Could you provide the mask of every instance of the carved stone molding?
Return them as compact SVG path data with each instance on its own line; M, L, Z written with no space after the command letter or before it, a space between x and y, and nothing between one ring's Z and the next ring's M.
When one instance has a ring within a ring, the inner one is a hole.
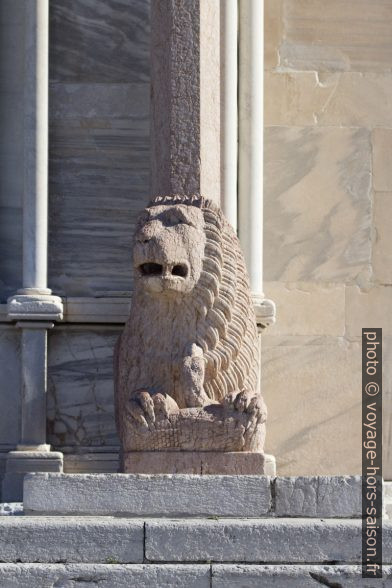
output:
M61 297L45 294L16 294L8 299L7 306L7 312L9 320L44 321L58 321L63 319L63 305Z

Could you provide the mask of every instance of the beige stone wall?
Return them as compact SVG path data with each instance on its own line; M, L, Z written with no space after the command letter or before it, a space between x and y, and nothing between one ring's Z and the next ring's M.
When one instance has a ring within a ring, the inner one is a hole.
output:
M265 294L277 302L278 321L263 337L263 386L270 413L267 450L277 456L279 474L353 474L361 471L361 327L382 327L384 340L384 477L392 479L391 422L392 388L392 2L380 0L266 0L265 95Z

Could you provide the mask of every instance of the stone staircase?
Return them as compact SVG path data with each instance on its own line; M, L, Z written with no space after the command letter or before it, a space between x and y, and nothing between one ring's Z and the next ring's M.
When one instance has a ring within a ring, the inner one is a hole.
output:
M361 479L357 477L271 478L260 476L126 475L116 474L28 474L25 479L24 496L24 514L20 517L20 507L2 509L15 515L0 517L0 587L52 588L183 587L212 588L290 586L301 588L320 586L346 587L369 586L392 586L392 523L385 519L383 527L384 578L380 580L361 580Z

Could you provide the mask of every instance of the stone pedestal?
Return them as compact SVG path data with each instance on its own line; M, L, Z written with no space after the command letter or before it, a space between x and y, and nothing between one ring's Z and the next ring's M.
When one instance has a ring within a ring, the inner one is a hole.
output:
M125 453L123 459L123 473L144 474L188 474L211 475L261 475L276 476L276 465L274 456L261 453L243 452L197 452L175 451L141 451Z
M16 451L9 452L7 456L6 469L3 481L2 490L2 501L23 501L23 480L26 473L35 472L43 472L62 473L63 469L63 454L59 452L50 452L50 445L37 447L37 450L26 450L22 446Z
M6 469L2 487L2 499L6 501L16 501L23 500L23 479L26 472L63 472L63 460L62 453L56 452L50 452L50 445L46 444L46 411L47 377L46 373L47 357L47 330L53 327L53 322L46 320L19 320L16 324L17 328L21 329L21 403L20 426L20 441L15 451L11 451L7 456ZM44 302L39 306L39 314L45 316L45 312L51 313L53 309ZM32 307L28 305L26 313L31 312L30 319L35 317ZM14 308L16 319L25 318L19 308L20 316ZM29 299L27 295L21 298Z

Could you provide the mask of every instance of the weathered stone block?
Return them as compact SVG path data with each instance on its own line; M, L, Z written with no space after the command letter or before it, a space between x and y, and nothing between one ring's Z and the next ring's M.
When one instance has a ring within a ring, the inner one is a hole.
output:
M59 452L43 451L25 451L20 450L16 451L10 451L7 455L6 469L2 483L2 500L7 501L23 501L23 483L24 477L27 472L54 472L58 473L63 471L63 454Z
M143 561L143 521L111 518L99 519L88 517L69 518L57 517L3 517L0 526L0 562L52 563L61 562L77 562L106 563L111 560L120 563L138 563Z
M26 512L46 514L71 514L147 516L226 516L257 517L268 513L271 506L270 478L263 476L215 476L171 475L93 474L55 475L46 474L32 474L26 476L24 487L24 505Z
M0 586L10 588L42 588L50 585L63 588L77 586L88 588L98 586L102 588L128 588L132 587L143 588L171 588L175 586L185 586L189 588L210 588L210 565L150 565L115 565L113 560L110 565L98 564L0 564Z
M266 519L253 520L164 520L146 521L145 553L146 558L152 561L188 562L201 561L231 562L306 563L330 562L350 564L361 562L361 543L362 521L358 520L286 519ZM392 562L392 523L386 522L383 527L383 558L386 564Z
M314 477L280 477L275 479L275 511L277 516L286 517L344 517L349 518L362 516L362 487L361 476L316 476Z

